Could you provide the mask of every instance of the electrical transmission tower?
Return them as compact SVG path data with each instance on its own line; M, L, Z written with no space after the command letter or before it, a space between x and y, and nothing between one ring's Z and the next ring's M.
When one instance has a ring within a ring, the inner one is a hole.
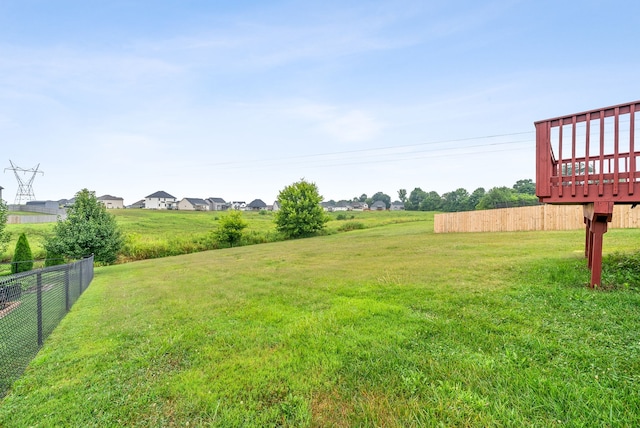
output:
M37 173L44 174L44 172L39 170L39 163L35 168L27 169L21 168L17 166L10 160L11 167L7 167L4 171L8 170L12 170L14 173L18 183L18 188L14 204L20 205L24 201L28 201L35 200L35 195L33 189L33 182ZM18 174L23 172L23 176L30 172L30 179L25 180Z

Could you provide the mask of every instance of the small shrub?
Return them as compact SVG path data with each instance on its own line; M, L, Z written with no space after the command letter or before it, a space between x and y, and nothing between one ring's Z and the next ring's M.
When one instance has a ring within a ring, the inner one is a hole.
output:
M13 258L12 257L11 270L12 274L28 271L33 268L33 256L25 233L22 233L19 237L16 245Z
M361 229L365 229L365 227L364 223L357 221L349 221L339 227L338 230L343 232L348 231Z
M621 287L640 290L640 250L632 253L624 253L618 252L607 255L603 258L602 267L602 284L614 287Z
M337 213L336 220L346 220L347 218L346 214L342 213L339 213L338 215Z

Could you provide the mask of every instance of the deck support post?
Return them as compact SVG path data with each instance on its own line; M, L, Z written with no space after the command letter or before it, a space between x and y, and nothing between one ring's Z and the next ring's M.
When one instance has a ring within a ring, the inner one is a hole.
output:
M607 231L608 223L612 220L613 206L613 202L596 202L583 205L584 220L586 227L585 256L588 260L588 266L591 272L590 285L593 288L601 285L602 263L602 258L603 236Z

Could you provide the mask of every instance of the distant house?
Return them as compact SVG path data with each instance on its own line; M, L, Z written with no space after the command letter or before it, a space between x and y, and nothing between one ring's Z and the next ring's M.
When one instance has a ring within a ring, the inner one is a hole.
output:
M209 203L209 210L214 211L223 211L229 209L230 205L223 200L225 199L219 198L211 197L205 200Z
M144 200L140 200L128 206L127 207L127 208L136 209L144 209L145 207L145 200L143 199Z
M271 208L272 211L279 211L280 209L280 205L278 201L276 199L273 204Z
M352 206L349 202L342 200L337 202L333 209L333 211L350 211L354 208Z
M110 195L104 195L102 196L97 198L98 201L104 204L107 209L123 209L124 207L123 198L119 197L115 197Z
M209 211L209 203L203 199L199 198L183 198L177 205L177 209L180 210L203 211Z
M231 209L238 210L244 210L246 207L246 202L242 201L233 201L230 206Z
M334 211L335 206L335 202L331 201L327 201L329 202L321 202L321 206L324 210L325 211L331 212Z
M260 199L255 199L246 206L246 209L251 211L255 211L266 210L267 206L265 202L264 202Z
M371 210L378 211L383 211L387 209L386 205L387 204L383 201L377 200L379 201L375 201L370 207Z
M394 201L391 205L390 210L394 211L403 210L405 209L404 203L400 201Z
M366 210L369 208L367 203L361 202L354 202L350 205L352 205L352 209L355 211L361 211Z
M177 201L175 197L163 191L159 191L145 197L145 209L151 209L170 210L174 209Z

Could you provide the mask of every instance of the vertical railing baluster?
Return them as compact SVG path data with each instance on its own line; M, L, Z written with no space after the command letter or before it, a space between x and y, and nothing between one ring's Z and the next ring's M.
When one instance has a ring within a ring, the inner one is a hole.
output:
M635 140L635 104L631 104L630 109L630 126L629 149L628 186L628 191L629 195L633 195L636 181L636 160L634 140Z
M604 148L605 150L604 143L604 127L605 123L604 116L604 110L600 110L599 116L600 120L600 133L599 137L600 141L600 157L599 155L600 168L598 192L601 197L604 192Z
M613 160L614 172L613 191L613 195L618 195L619 179L619 107L616 107L614 111L614 153Z

